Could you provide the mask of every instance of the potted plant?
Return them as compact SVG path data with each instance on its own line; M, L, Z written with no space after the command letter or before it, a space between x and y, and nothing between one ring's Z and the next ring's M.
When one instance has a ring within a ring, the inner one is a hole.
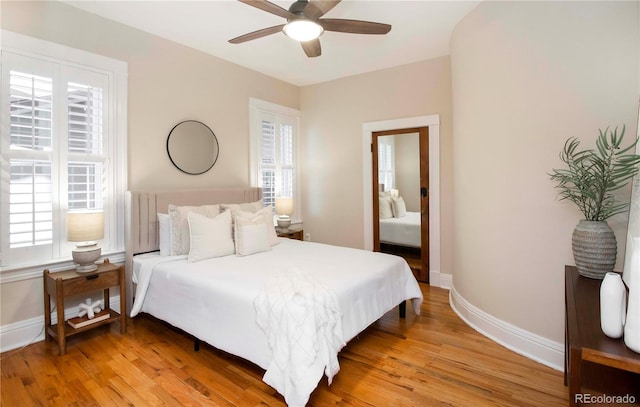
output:
M613 193L626 185L639 172L640 155L629 153L638 142L637 138L632 144L624 148L621 147L625 131L624 125L619 136L618 128L601 130L596 141L596 149L578 150L580 141L575 138L569 138L565 143L559 158L567 165L565 169L554 169L550 175L551 179L556 182L560 200L568 200L576 204L584 216L579 222L572 235L572 248L577 269L581 275L592 278L602 279L606 273L613 270L617 254L617 243L615 235L606 221L610 217L626 210L629 203L617 201Z

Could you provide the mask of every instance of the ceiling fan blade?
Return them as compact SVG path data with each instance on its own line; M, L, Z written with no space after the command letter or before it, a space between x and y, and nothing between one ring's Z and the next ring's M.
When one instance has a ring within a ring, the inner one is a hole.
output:
M316 20L321 17L342 1L340 0L311 0L304 9L304 14L308 19Z
M391 29L391 25L382 23L370 22L366 21L343 19L321 19L316 22L319 24L327 31L361 34L387 34Z
M262 10L275 15L288 19L296 18L298 17L287 10L277 5L266 0L237 0L243 3Z
M229 40L229 43L237 44L264 37L273 34L277 33L282 31L284 24L267 28L266 28L249 33L243 35Z
M301 45L305 53L308 57L316 57L321 55L321 47L319 39L314 39L314 40L303 42L301 42Z

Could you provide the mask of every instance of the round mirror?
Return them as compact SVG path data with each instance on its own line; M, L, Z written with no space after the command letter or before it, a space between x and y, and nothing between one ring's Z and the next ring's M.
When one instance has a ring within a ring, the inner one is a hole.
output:
M203 123L192 120L188 120L179 123L171 130L167 139L167 151L170 159L176 168L188 174L194 175L203 174L213 167L218 157L219 149L217 138L211 129Z

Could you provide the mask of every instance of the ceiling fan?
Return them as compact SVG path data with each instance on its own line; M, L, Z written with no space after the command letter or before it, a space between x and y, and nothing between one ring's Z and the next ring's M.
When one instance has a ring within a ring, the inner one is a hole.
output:
M288 36L300 42L303 49L308 57L316 57L321 55L321 48L319 37L324 31L361 34L387 34L391 29L391 25L387 24L357 20L320 18L336 6L342 0L298 0L291 5L288 10L266 0L238 0L238 1L270 13L287 19L287 23L258 30L229 40L233 44L237 44L271 35L282 31Z

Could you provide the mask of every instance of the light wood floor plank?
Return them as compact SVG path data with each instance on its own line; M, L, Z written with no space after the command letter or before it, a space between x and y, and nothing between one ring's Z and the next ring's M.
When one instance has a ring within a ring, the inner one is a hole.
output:
M251 363L202 343L200 352L193 352L193 339L186 334L147 315L129 321L128 333L121 335L117 324L100 328L69 338L66 355L59 357L56 342L39 342L21 350L2 353L0 403L3 407L26 406L122 406L285 406L283 398L261 380L264 371ZM425 298L419 317L408 310L406 319L400 319L394 309L352 340L340 353L341 369L329 387L325 376L311 396L309 406L349 406L353 407L402 406L520 406L543 407L568 405L568 392L562 374L510 351L476 332L457 317L448 304L448 291L421 285Z

